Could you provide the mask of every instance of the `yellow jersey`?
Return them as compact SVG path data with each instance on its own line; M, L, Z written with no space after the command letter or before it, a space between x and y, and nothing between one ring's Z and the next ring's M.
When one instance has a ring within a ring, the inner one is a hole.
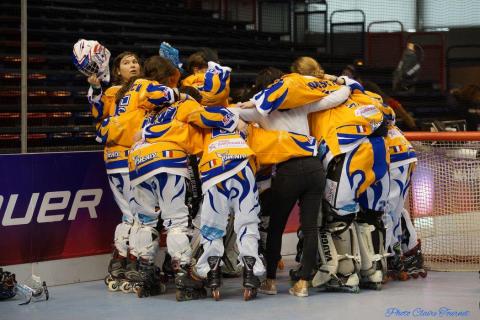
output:
M112 145L120 145L129 148L133 145L135 136L142 127L146 116L149 112L156 108L172 104L177 98L174 90L155 81L142 79L136 79L133 83L122 99L119 102L115 109L114 115L104 120L100 128L100 134L101 140L105 142L107 146Z
M230 82L231 68L220 66L219 64L209 61L206 73L201 72L189 76L182 81L182 86L192 86L198 89L202 97L202 105L209 106L220 106L229 107L228 99L230 92Z
M412 145L406 138L402 132L395 124L396 115L392 108L383 102L381 96L373 92L365 91L365 94L379 101L381 103L378 107L383 114L388 126L388 133L385 139L389 155L390 153L390 168L394 168L406 165L417 161L416 153Z
M95 121L97 133L96 141L100 143L105 143L101 135L102 122L115 114L116 107L115 100L116 94L121 87L122 86L113 86L97 95L94 95L91 86L88 92L88 99L91 105L91 113ZM119 173L124 172L128 172L128 147L121 146L113 144L105 145L104 152L104 158L107 174Z
M254 153L257 166L267 166L284 162L290 159L301 157L316 156L318 148L317 141L314 137L278 130L267 130L253 125L249 125L247 131L247 143Z
M321 80L315 77L301 75L296 73L292 73L283 76L282 78L277 80L267 88L254 95L251 101L255 103L257 109L262 115L266 115L278 109L290 109L302 106L309 103L317 101L340 88L340 86L330 81L325 80Z
M133 147L129 159L130 179L132 185L136 185L161 172L167 172L189 178L187 167L187 156L199 154L203 151L203 134L200 128L216 128L231 132L237 127L238 117L225 108L211 108L207 110L193 99L189 99L177 102L157 113L151 114L147 119L142 134L142 142Z

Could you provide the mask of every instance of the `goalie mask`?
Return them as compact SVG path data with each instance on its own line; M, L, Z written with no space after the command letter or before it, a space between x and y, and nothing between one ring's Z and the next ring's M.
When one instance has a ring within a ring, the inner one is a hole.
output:
M80 72L86 76L90 76L95 73L102 82L109 82L110 80L109 60L111 55L108 49L107 49L97 41L81 39L75 43L73 50L73 63Z

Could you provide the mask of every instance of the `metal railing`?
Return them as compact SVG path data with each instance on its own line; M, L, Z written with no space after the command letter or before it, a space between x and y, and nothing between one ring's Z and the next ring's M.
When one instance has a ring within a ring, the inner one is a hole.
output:
M330 16L330 51L332 55L349 56L356 58L364 58L365 38L365 23L366 19L365 14L362 10L334 10ZM357 16L358 19L343 19L336 21L334 18L348 13L349 16Z

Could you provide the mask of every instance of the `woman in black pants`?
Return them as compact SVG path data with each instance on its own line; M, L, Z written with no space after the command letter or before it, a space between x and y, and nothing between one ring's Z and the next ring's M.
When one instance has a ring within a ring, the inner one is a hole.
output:
M325 183L325 176L322 164L319 158L313 157L293 158L277 166L276 176L273 181L271 189L273 200L269 209L271 214L267 237L266 251L267 269L267 278L259 291L268 294L277 294L275 282L278 262L281 258L281 252L282 236L290 213L297 201L299 201L301 230L304 236L304 242L302 258L302 267L299 272L300 280L290 289L290 293L297 296L308 296L308 281L311 277L313 269L316 265L318 244L318 216Z
M292 159L277 165L276 176L273 180L271 191L273 200L271 206L261 209L270 212L270 221L267 236L266 252L267 268L267 279L263 282L259 291L266 294L276 294L276 271L278 262L281 257L282 236L290 213L296 202L299 201L301 229L304 236L304 243L302 259L302 267L299 273L300 280L289 290L291 294L297 296L308 296L308 281L311 277L313 268L316 266L318 242L318 218L325 181L324 169L320 159L316 157L303 157ZM300 134L309 135L308 113L337 106L348 98L350 92L347 87L322 98L316 106L311 105L294 109L273 111L266 117L261 115L255 110L240 112L240 116L246 121L256 122L266 130L284 130ZM282 76L272 68L267 68L259 73L256 87L261 90ZM256 106L252 100L238 105L242 108L247 109ZM265 94L264 102L269 98L264 90L260 95L255 95L256 99ZM282 83L277 81L271 88L278 88ZM312 76L312 81L316 80Z

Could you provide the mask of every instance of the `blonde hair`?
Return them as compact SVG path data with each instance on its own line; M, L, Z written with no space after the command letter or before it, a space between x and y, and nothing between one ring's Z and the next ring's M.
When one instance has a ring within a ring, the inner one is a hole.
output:
M300 57L295 60L291 66L291 71L303 75L313 76L323 80L325 73L323 69L319 63L314 59L310 57Z

